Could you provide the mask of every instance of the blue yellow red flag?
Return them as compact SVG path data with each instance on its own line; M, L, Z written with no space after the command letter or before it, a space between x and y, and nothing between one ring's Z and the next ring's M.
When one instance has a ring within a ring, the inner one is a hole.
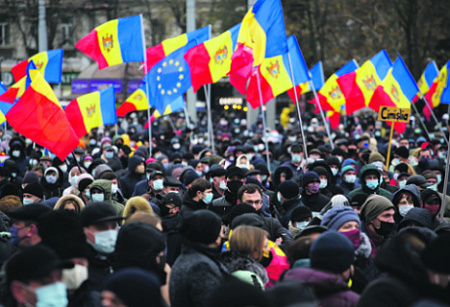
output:
M36 68L42 75L47 82L52 83L60 83L62 74L63 49L52 50L43 52L36 54L28 59L21 62L13 67L11 70L15 80L17 82L21 79L27 75L27 68L29 63L33 61Z
M424 96L429 90L433 82L439 74L439 70L434 60L428 64L420 78L417 83L419 89Z

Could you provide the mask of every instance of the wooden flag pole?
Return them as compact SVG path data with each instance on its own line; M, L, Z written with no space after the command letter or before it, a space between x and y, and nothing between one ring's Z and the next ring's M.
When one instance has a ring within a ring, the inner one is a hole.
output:
M438 126L441 133L443 135L445 140L447 144L448 147L449 145L449 141L445 136L445 134L440 123L437 119L434 113L427 100L419 88L419 92L421 96L421 97L425 102L425 103L431 114L434 120Z
M266 150L266 160L267 166L269 173L271 173L270 162L269 149L267 137L266 132L266 124L263 106L262 93L260 82L259 72L258 74L257 72L257 76L258 92L259 94L261 111L263 124L263 136L265 144Z
M391 150L392 141L394 128L394 122L391 122L391 126L389 139L389 143L386 162L386 169L389 169L390 158Z
M304 133L303 125L301 115L299 103L296 90L296 84L293 72L291 57L289 51L288 53L288 57L290 68L291 75L291 79L293 84L296 107L298 115L299 121L299 125L301 130L302 136L303 146L304 148L305 158L308 159L308 155L306 143L306 137Z

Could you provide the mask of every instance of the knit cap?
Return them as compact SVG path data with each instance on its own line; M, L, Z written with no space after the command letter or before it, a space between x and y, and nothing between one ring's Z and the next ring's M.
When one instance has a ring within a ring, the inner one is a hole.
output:
M324 271L338 274L344 272L350 267L354 260L354 247L350 240L341 233L334 231L327 231L319 236L313 243L309 253L311 268Z
M291 216L291 221L292 223L305 220L309 218L312 218L312 213L311 209L305 206L299 206L292 211Z
M279 186L278 190L284 198L289 199L291 199L299 195L299 187L297 183L295 181L291 180L284 180Z
M320 181L319 177L317 173L312 171L308 171L310 172L305 173L303 177L303 188L304 188L310 183L316 182L319 183Z
M356 172L355 168L351 165L348 165L344 167L341 170L341 176L344 176L347 172L351 171L355 171Z
M391 201L384 197L379 195L373 194L368 197L364 203L361 208L360 215L365 222L370 222L374 220L378 215L387 210L391 209L395 209L395 208Z
M398 231L403 228L406 227L409 222L413 222L429 229L433 228L432 227L432 218L431 214L427 209L414 207L410 210L407 213L400 223L398 227Z
M43 199L43 187L37 182L33 182L28 184L27 185L23 190L23 193L31 194L33 196Z
M220 233L221 227L221 220L219 216L213 212L208 210L197 210L185 218L179 230L180 234L189 240L193 242L201 243L207 245L215 242L218 237Z
M378 161L385 162L385 158L379 153L377 152L372 153L369 157L369 164L371 164L376 161Z
M338 231L341 226L350 221L356 221L360 225L360 220L357 212L350 207L338 206L340 207L334 207L325 213L322 220L321 225L327 227L331 230Z

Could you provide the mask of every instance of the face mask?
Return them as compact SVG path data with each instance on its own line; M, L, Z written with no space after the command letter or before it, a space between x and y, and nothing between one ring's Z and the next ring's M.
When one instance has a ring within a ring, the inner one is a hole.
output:
M288 139L289 140L292 142L295 142L296 141L296 137L294 136L289 136Z
M181 145L178 143L174 143L173 145L173 149L177 150L180 149Z
M95 240L95 244L93 244L93 248L97 251L101 253L107 254L111 254L114 250L117 238L118 232L117 230L106 230L108 231L103 231L97 232L94 234Z
M23 205L29 205L34 203L34 200L30 198L24 198L23 201Z
M11 172L11 175L13 178L17 177L17 173L13 172L12 174Z
M35 289L37 300L36 307L63 306L68 306L67 289L63 282L57 282L52 284L51 284Z
M312 184L309 188L309 192L313 194L315 194L319 192L319 188L320 188L318 183L316 183Z
M282 203L281 194L279 193L277 193L277 199L280 204Z
M104 201L104 194L100 193L101 194L93 194L91 195L92 201L96 202L100 202Z
M87 170L89 167L92 163L93 162L85 162L84 165Z
M394 223L387 222L381 221L380 222L380 228L375 228L376 233L382 236L386 236L390 234L393 231L394 227Z
M399 173L394 173L393 176L394 179L397 180L399 175Z
M59 169L63 172L67 172L67 165L64 164L64 165L59 166Z
M204 167L204 173L208 173L209 169L209 167L210 166L206 165Z
M118 185L116 184L112 184L111 186L111 190L112 194L115 194L118 190Z
M166 169L170 167L170 164L168 163L164 163L163 165L164 169Z
M188 165L188 163L184 161L183 162L182 160L181 165L186 166Z
M91 139L89 143L91 146L97 145L96 144L96 140L92 139Z
M20 157L20 153L21 154L19 150L16 150L12 151L12 156L17 158Z
M163 180L162 179L158 179L153 181L153 188L157 191L158 191L162 190L164 186L163 184Z
M205 204L210 204L212 201L213 197L213 193L205 193L204 196L205 194L205 199L204 197L203 201Z
M241 164L237 166L240 168L248 168L247 164Z
M53 175L48 175L50 176L46 176L46 181L51 184L55 184L57 180L57 177Z
M337 157L339 160L341 164L343 162L343 158L341 156L337 156Z
M401 216L405 217L408 212L415 206L411 205L404 205L399 207L398 206L399 212L399 213Z
M68 290L75 290L79 288L82 283L88 279L88 268L85 266L79 264L75 264L74 268L70 269L63 269L62 272L62 281L66 286Z
M80 162L81 158L80 157L76 157L76 161L79 162Z
M403 181L399 181L399 188L401 189L405 187L406 185L407 180L401 180Z
M202 177L203 176L203 172L201 171L196 171L198 170L195 171L199 177Z
M255 154L247 154L248 161L251 161L253 159L254 155Z
M32 166L34 166L38 164L38 161L34 159L33 159L29 161L29 164Z
M440 184L442 180L442 175L438 174L440 175L436 175L437 177L437 184Z
M335 168L331 168L331 173L332 171L333 176L336 176L339 170Z
M397 158L394 158L391 163L394 167L395 166L399 164L400 162L401 161Z
M366 183L366 185L369 189L374 190L378 187L379 183L379 181L377 180L367 180Z
M227 190L227 185L225 181L220 181L219 186L220 189L223 190Z
M90 190L87 190L85 194L85 195L89 200L91 197Z
M350 183L354 183L356 179L356 175L347 175L348 176L345 176L344 180L346 181L344 182Z
M261 180L263 181L267 180L268 176L266 175L261 175Z
M230 158L229 156L229 161L232 162L234 162L235 159L232 155Z
M22 240L26 237L19 237L18 233L19 229L14 226L11 226L10 228L10 232L11 238L10 236L10 241L12 244L17 246L21 240Z
M446 154L448 153L444 152L440 152L438 155L439 158L443 160L447 159L446 158Z
M323 189L326 188L328 183L327 180L320 180L319 189Z
M359 247L361 235L360 234L360 229L354 229L352 230L340 233L342 234L348 238L352 243L355 248Z
M72 183L75 185L76 185L78 178L78 176L74 176L70 179L72 179Z
M427 189L434 190L432 191L437 191L437 184L433 184L433 185L427 187Z
M114 153L112 152L106 152L105 154L105 158L110 159L112 159L114 157Z
M305 221L301 222L296 222L296 228L300 230L302 230L311 222Z
M438 213L439 209L439 205L426 205L425 203L424 207L427 211L428 210L433 217Z
M292 154L292 162L296 163L300 163L302 159L301 155L297 154Z
M236 194L237 194L238 191L241 186L242 188L243 182L239 180L232 180L227 182L227 187L230 191L231 193Z

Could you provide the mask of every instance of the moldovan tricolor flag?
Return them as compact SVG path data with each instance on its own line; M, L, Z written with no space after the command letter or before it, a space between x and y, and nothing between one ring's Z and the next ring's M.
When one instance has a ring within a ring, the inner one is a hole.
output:
M351 60L332 75L328 78L324 85L317 94L320 103L323 110L326 111L326 110L335 111L340 113L341 106L345 104L345 98L336 80L343 75L354 71L358 68L358 64L355 60Z
M288 94L294 103L296 103L294 88L297 94L297 99L299 99L300 95L305 93L310 90L309 82L311 79L311 75L309 71L298 43L295 37L288 39L288 48L291 55L291 61L293 73L293 83L295 86L288 90ZM290 66L288 71L291 71Z
M437 107L441 103L450 103L450 87L448 75L450 64L449 60L441 69L438 76L435 79L429 91L425 97L429 104L431 108ZM424 110L425 115L431 115L429 112L425 113L426 107Z
M155 119L165 115L168 115L175 112L179 111L184 110L185 105L185 101L183 96L181 96L167 106L166 109L162 115L160 114L158 110L154 111L150 118L150 123L153 123ZM148 120L144 126L144 129L147 129L149 126L149 122Z
M251 70L245 68L249 66L254 67L260 65L264 59L284 54L287 52L287 43L283 12L280 0L258 0L243 18L237 39L239 51L246 51L244 52L238 52L239 56L233 57L230 73L230 83L238 89L243 94L245 94L245 87L247 80L251 73ZM234 74L239 74L238 78L234 78ZM253 59L253 63L245 63ZM247 56L250 51L253 56ZM248 47L247 50L244 46Z
M126 116L129 112L138 111L143 111L147 110L148 106L148 99L145 90L146 83L144 82L141 86L141 87L134 91L122 104L117 110L116 112L117 116L122 117Z
M414 98L419 90L414 79L400 56L399 56L394 63L385 78L376 89L371 99L369 107L378 113L380 106L385 106L410 109L413 98ZM406 123L400 123L396 122L394 128L397 132L402 133L405 131Z
M63 161L79 144L79 140L67 119L55 95L50 86L44 79L40 73L36 71L30 71L31 78L32 82L18 101L9 111L6 115L7 121L16 131L40 145L48 149Z
M127 62L139 62L144 61L144 42L142 24L142 15L132 16L109 21L97 27L87 35L77 42L75 47L92 58L98 63L99 69Z
M147 58L147 72L158 62L176 50L187 45L190 42L194 40L203 42L209 39L210 36L211 26L206 26L206 27L199 29L180 35L176 37L167 39L163 41L159 44L146 50Z
M2 106L4 104L10 105L12 108L12 104L6 103L0 101L0 124L3 124L6 120L5 114L8 112L4 112ZM7 89L1 81L0 82L0 95L4 93ZM8 110L9 111L10 107Z
M254 109L266 103L278 95L293 87L294 82L292 81L290 71L289 56L287 52L282 55L264 59L262 63L258 67L254 69L248 86L246 99ZM292 35L288 40L288 44L292 51L291 59L294 64L294 56L295 58L295 64L303 61L297 57L302 54L299 51L297 40ZM295 82L307 80L308 72L302 71L302 67L293 67ZM259 91L263 97L260 97Z
M115 108L115 100L114 87L110 86L100 91L93 92L79 97L71 101L67 106L65 110L66 116L78 137L82 137L88 133L94 128L104 125L112 125L117 123L117 120Z
M14 66L11 70L15 80L17 82L27 75L27 67L30 62L33 61L36 68L42 75L47 82L52 83L60 83L61 81L62 70L63 54L63 49L52 50L43 52L36 54L28 59L21 62Z
M191 80L194 92L196 92L202 85L214 83L218 81L230 71L232 54L236 47L237 36L240 28L240 23L229 30L214 38L196 46L185 53L184 57L190 68Z
M417 83L418 87L423 95L427 94L431 87L434 81L439 74L439 70L434 60L428 64L420 78Z
M385 77L392 63L386 51L382 50L369 60L364 63L361 67L354 71L346 74L338 78L337 81L344 96L346 101L346 106L347 114L349 115L358 110L367 106L368 106L374 92L377 87Z

